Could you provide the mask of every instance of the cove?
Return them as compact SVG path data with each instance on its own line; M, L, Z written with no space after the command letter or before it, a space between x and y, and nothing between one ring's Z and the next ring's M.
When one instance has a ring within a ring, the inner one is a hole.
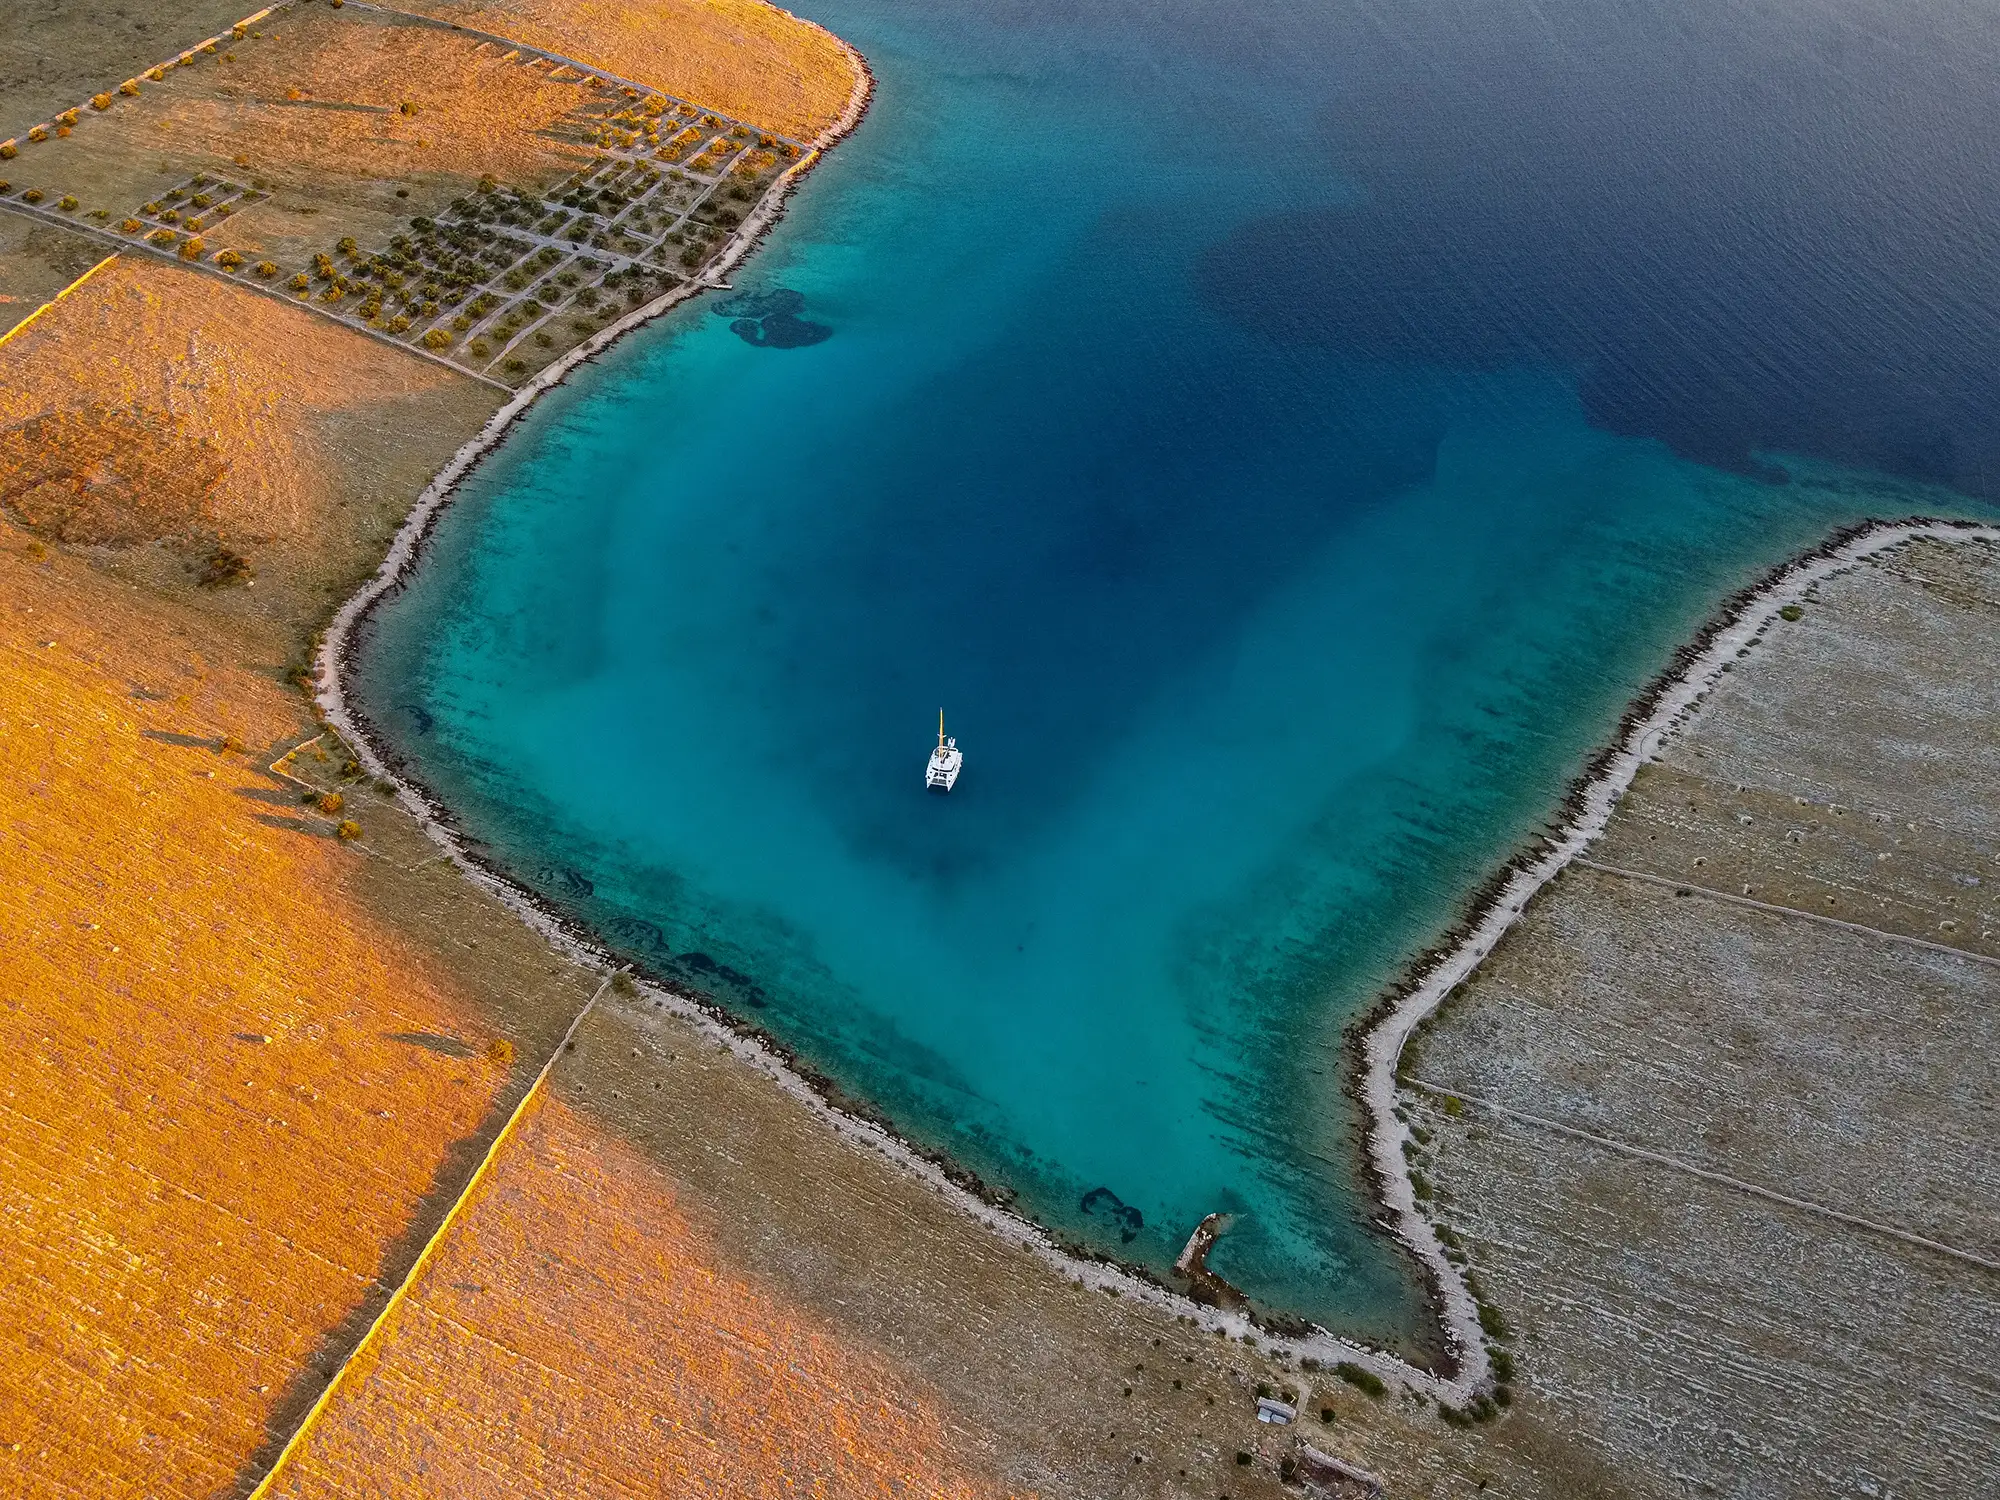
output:
M951 1154L1041 1223L1101 1251L1163 1271L1204 1213L1236 1216L1209 1263L1262 1304L1419 1355L1430 1352L1425 1302L1360 1181L1341 1032L1546 820L1630 698L1730 590L1859 516L1988 512L2000 160L1978 79L2000 49L1990 18L1912 19L1890 4L1691 3L1668 19L1609 3L1125 7L827 0L806 9L867 54L880 83L867 121L817 169L733 288L643 330L540 404L462 489L406 588L373 615L352 686L377 732L496 862L639 962L767 1030L913 1139ZM941 705L968 758L951 797L926 795L921 774Z

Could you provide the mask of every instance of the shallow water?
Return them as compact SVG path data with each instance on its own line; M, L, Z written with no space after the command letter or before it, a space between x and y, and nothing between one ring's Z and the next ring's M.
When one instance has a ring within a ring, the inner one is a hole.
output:
M1338 1032L1554 806L1631 695L1727 590L1858 515L1977 509L1993 438L1996 312L1995 23L1968 8L1913 20L1892 4L1532 4L1071 6L826 0L806 8L867 53L881 84L865 126L815 173L737 288L645 331L545 403L466 487L414 584L381 612L357 685L377 725L504 864L655 969L754 1019L920 1140L949 1149L1045 1222L1119 1256L1163 1267L1204 1212L1238 1214L1211 1263L1265 1302L1409 1348L1423 1335L1422 1302L1357 1184ZM920 775L940 704L968 754L957 792L927 797Z

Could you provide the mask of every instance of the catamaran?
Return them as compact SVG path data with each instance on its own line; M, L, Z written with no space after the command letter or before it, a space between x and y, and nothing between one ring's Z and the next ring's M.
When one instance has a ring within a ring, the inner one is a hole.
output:
M963 754L956 744L955 738L950 738L945 735L943 710L940 708L937 744L929 759L926 774L926 788L934 792L949 793L954 786L963 764Z

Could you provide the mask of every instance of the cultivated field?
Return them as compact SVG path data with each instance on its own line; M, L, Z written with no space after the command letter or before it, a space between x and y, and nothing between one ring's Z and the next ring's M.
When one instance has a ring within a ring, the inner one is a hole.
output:
M0 142L0 205L52 229L71 229L133 253L179 260L254 286L507 387L515 386L620 315L698 276L807 148L804 143L656 88L611 81L569 58L394 10L299 1L172 57ZM821 32L779 19L806 52L826 44ZM835 49L850 87L855 73Z
M1779 621L1714 692L1694 727L1645 768L1598 844L1538 901L1410 1054L1404 1071L1436 1089L1412 1116L1431 1139L1418 1162L1488 1294L1513 1324L1522 1403L1565 1427L1630 1494L1971 1496L2000 1485L2000 1384L1988 1356L2000 1337L2000 1168L1992 1149L2000 1033L2000 822L1991 793L2000 783L2000 695L1991 663L2000 649L2000 548L1923 542L1820 585L1797 621Z

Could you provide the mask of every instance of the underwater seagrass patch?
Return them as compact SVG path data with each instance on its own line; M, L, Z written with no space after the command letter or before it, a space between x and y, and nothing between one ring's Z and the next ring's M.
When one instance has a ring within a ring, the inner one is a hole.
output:
M732 318L730 329L746 342L758 347L784 349L803 347L821 342L833 336L831 327L799 317L806 300L802 293L786 288L773 288L765 291L740 293L718 302L714 309L716 315Z

